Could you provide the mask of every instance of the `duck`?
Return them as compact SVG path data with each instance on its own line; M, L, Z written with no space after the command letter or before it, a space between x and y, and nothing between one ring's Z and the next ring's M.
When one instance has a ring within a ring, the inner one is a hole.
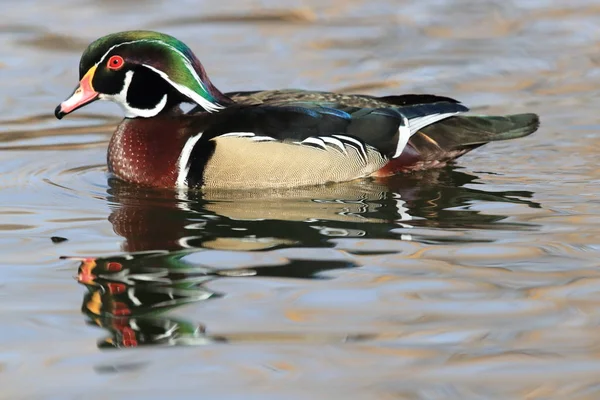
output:
M533 113L494 116L466 114L470 110L459 101L449 97L429 94L406 94L382 96L293 89L243 91L222 93L210 80L202 64L189 47L170 35L152 31L126 31L106 35L92 42L82 54L79 65L79 82L73 93L56 107L55 115L58 119L98 100L107 100L118 104L124 112L124 118L116 128L108 144L107 158L108 170L116 178L142 186L164 188L254 189L302 187L371 178L376 179L413 171L443 166L468 152L489 142L520 138L535 132L539 126L539 116ZM191 109L184 111L185 104L192 104Z

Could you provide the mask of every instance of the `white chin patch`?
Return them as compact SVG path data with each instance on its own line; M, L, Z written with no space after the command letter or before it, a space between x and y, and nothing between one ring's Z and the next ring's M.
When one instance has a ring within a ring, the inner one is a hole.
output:
M167 102L167 95L165 94L156 106L151 109L138 109L130 106L127 102L127 93L132 80L133 79L134 71L127 71L126 73L123 87L119 93L112 95L102 94L98 95L100 99L114 102L121 106L127 118L131 118L140 117L147 118L155 116L164 109Z

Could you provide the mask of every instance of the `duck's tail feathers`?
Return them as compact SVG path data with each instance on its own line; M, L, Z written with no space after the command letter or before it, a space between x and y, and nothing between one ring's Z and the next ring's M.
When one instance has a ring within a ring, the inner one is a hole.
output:
M530 135L538 129L540 123L537 114L528 113L503 116L466 116L462 115L449 118L423 128L416 134L411 137L410 144L420 154L422 159L428 160L453 159L473 149L489 142L514 139Z
M459 115L450 117L422 128L417 133L413 134L399 156L392 159L380 170L372 176L388 176L401 171L408 171L424 169L434 167L440 167L474 149L489 142L513 139L526 136L536 131L539 126L539 117L535 114L519 114L504 116L471 116Z

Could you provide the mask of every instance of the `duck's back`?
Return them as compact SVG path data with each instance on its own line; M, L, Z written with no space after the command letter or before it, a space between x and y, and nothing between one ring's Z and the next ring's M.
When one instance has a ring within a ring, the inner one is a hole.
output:
M455 99L442 96L422 94L409 94L378 97L359 94L346 94L330 92L285 89L281 90L247 91L226 93L237 103L248 105L267 105L282 106L292 104L323 105L329 107L392 108L396 109L412 121L411 135L401 154L394 158L376 174L381 176L393 174L403 170L412 170L444 165L448 162L488 142L514 139L526 136L536 131L539 126L539 117L533 113L498 116L464 115L468 109Z

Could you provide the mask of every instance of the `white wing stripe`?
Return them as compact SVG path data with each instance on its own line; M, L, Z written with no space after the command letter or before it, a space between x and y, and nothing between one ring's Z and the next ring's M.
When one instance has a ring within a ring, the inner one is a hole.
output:
M216 137L216 139L226 137L231 137L248 138L253 141L258 142L270 141L274 141L278 140L274 138L269 136L256 136L255 133L251 132L228 132L230 133L223 134Z
M217 138L228 137L254 137L255 135L254 133L250 132L231 132L229 133L228 133L217 136Z
M356 145L352 144L348 144L346 145L354 149L355 149L358 155L365 165L367 164L367 160L366 157L362 151L362 149L358 148Z
M347 154L347 152L344 145L339 139L332 137L324 136L320 136L319 139L320 139L324 142L330 144L334 146L337 146L343 154Z
M399 137L397 145L396 150L392 158L399 157L402 153L412 135L408 119L404 116L402 116L403 120L398 130L399 134Z
M300 143L308 143L313 144L320 147L325 150L326 150L326 146L323 140L320 139L315 137L310 137L305 139Z
M272 137L266 136L255 136L250 139L251 140L257 142L272 141L276 141L276 139Z
M409 121L410 133L411 136L423 128L434 123L460 113L461 112L453 112L449 113L433 114L421 117L414 118Z
M365 147L363 143L356 139L343 135L331 135L334 137L346 142L347 144L356 149L366 163L367 160L367 156Z
M454 112L450 113L442 113L432 114L421 117L414 118L409 120L403 115L403 122L399 128L399 138L395 153L393 158L397 158L401 155L411 136L415 134L423 128L434 123L450 117L461 112Z

